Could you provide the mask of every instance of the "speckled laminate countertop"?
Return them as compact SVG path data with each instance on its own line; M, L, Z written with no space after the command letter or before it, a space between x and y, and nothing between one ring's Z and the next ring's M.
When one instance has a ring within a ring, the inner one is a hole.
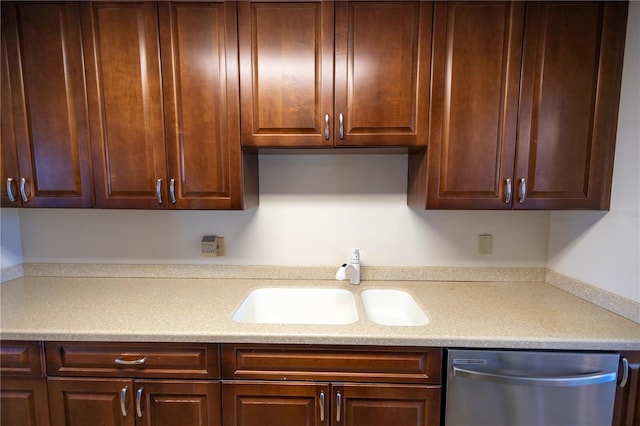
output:
M233 279L127 278L24 277L0 284L0 335L1 339L38 340L176 342L221 342L446 346L503 348L614 350L640 350L640 325L550 285L540 282L448 282L426 281L363 281L360 287L329 280L304 280L305 287L348 288L354 292L358 306L359 320L349 325L294 325L246 324L233 321L231 316L250 291L257 288L299 286L301 282L293 280ZM379 325L367 320L358 292L368 288L400 288L411 293L430 318L430 324L415 327Z

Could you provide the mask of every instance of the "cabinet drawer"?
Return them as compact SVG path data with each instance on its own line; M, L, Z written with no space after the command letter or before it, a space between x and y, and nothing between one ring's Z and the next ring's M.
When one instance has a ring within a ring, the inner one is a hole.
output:
M131 343L45 342L47 374L54 376L76 376L119 377L151 377L166 378L176 377L185 378L220 378L219 357L219 346L211 344Z
M224 344L222 348L223 379L303 380L311 380L372 382L441 384L441 348L386 347L327 346Z
M40 342L18 341L11 341L5 340L0 343L0 372L2 375L23 376L43 376L42 347Z

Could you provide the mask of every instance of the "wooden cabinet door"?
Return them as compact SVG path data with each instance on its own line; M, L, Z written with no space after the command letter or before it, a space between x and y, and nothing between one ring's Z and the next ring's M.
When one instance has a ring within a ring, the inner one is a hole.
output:
M2 2L2 123L3 155L7 168L7 176L3 171L3 195L6 195L6 178L12 178L14 182L11 187L16 199L20 193L22 206L45 207L91 207L93 203L89 142L80 23L77 3L16 3Z
M139 2L117 3L81 3L83 43L84 41L96 200L97 208L151 208L166 207L167 200L166 163L159 53L158 20L155 2Z
M426 146L430 74L432 9L432 2L354 2L340 1L336 3L335 56L335 95L334 140L336 146Z
M248 147L309 147L332 146L333 100L334 2L243 2L238 2L239 24L242 145Z
M612 426L635 426L640 425L640 351L634 352L624 352L620 354L621 358L627 358L628 364L627 381L623 387L618 386L616 392L615 405ZM622 376L624 372L619 373L619 381Z
M165 121L167 141L169 200L169 207L197 209L238 208L243 207L242 192L242 155L240 150L239 127L236 3L179 3L159 2L159 9Z
M136 416L133 397L133 381L124 379L56 378L48 378L49 401L52 426L134 426Z
M436 426L440 424L440 386L395 385L389 384L340 384L332 386L332 421L334 425L357 426Z
M0 423L4 426L49 426L49 412L48 405L47 384L45 378L19 378L6 376L1 378L0 383Z
M0 202L2 207L17 206L22 205L18 190L18 186L20 178L17 150L15 143L15 132L13 115L12 110L13 106L10 86L9 71L9 65L6 46L6 38L3 32L0 38L0 92L2 95L0 98L0 169Z
M308 382L288 382L284 383L264 382L227 382L223 383L223 426L315 426L328 425L329 407L329 388L327 384Z
M514 208L533 209L608 209L609 205L618 109L627 12L627 2L527 2L518 137L518 153L515 177L518 188L523 181L524 196L518 191Z
M512 178L515 150L524 2L436 2L434 12L434 28L429 146L426 153L414 153L409 158L409 205L422 208L511 209L510 203L505 203L506 180Z
M136 422L137 426L221 426L220 402L221 401L220 382L162 380L135 380L136 398L139 392L141 397L140 407L142 412L136 414L141 415Z

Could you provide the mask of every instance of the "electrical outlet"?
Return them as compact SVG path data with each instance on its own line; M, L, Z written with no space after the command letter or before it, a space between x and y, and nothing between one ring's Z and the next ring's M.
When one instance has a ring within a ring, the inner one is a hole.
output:
M493 251L492 242L493 237L492 234L479 234L478 237L478 255L491 255Z
M218 236L212 235L207 236L203 236L201 242L202 246L201 248L201 252L203 256L213 257L217 257L224 256L225 254L224 238Z
M217 237L216 242L216 254L218 257L225 256L225 246L224 237Z

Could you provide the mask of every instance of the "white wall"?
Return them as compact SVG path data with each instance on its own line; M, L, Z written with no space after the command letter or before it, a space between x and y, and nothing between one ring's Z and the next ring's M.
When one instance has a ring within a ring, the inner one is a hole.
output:
M18 265L23 263L22 245L20 231L19 209L12 209L0 208L0 239L1 243L0 260L0 268L3 268Z
M548 212L418 211L406 206L407 155L310 155L261 155L260 160L260 208L242 212L22 209L20 215L25 262L240 264L281 265L338 265L348 259L352 248L361 247L363 264L382 266L498 266L545 267L547 254ZM223 258L208 258L200 256L200 239L205 233L225 236L227 255ZM494 237L494 255L477 256L477 234L492 233Z
M636 301L640 302L640 29L640 2L631 1L629 5L629 14L622 83L622 89L614 170L611 207L609 213L593 212L552 212L550 223L548 268Z

